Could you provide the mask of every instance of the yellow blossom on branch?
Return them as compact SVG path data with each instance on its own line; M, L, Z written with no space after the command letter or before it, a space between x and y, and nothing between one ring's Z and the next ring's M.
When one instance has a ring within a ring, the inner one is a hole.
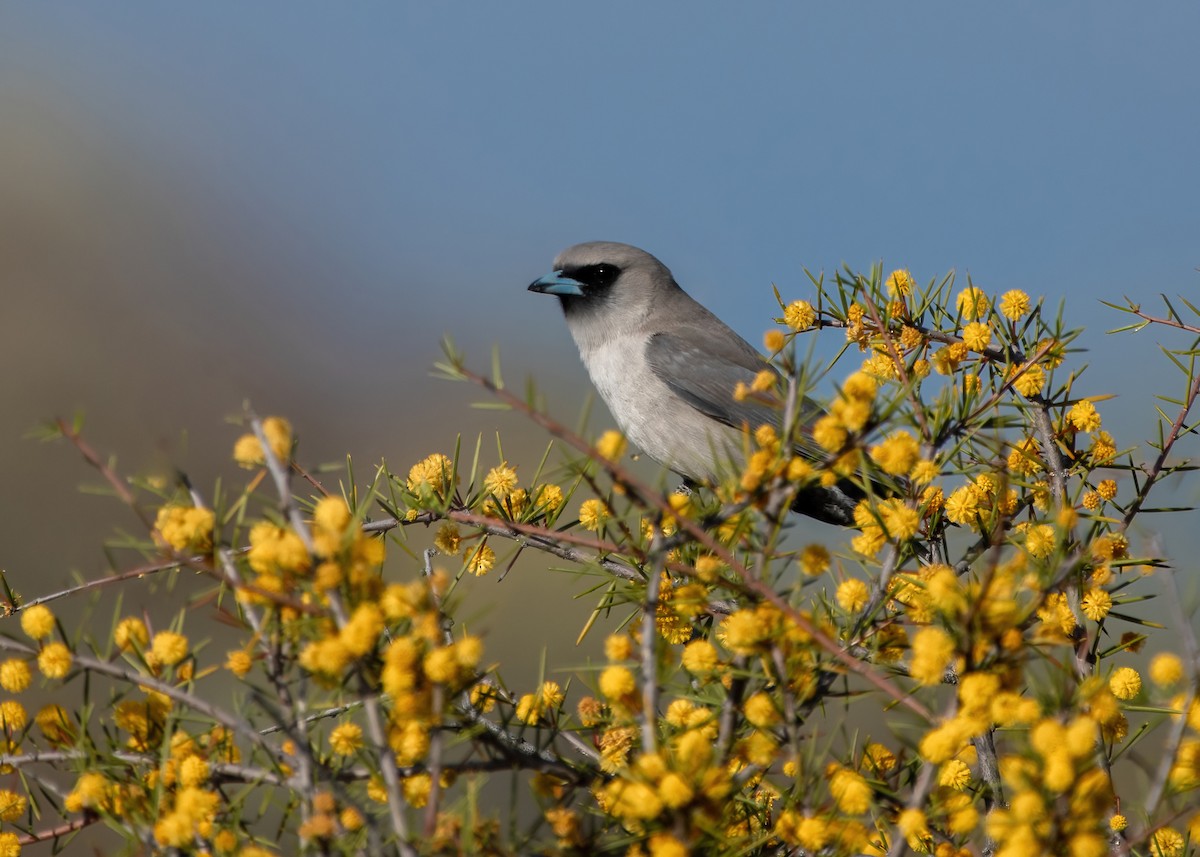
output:
M612 462L619 460L626 452L628 444L626 438L621 432L614 430L608 430L603 433L596 443L595 448L597 455L602 459Z
M1109 685L1113 695L1122 700L1134 699L1140 692L1142 684L1140 675L1136 670L1130 667L1118 667L1113 673L1109 680Z
M1017 368L1015 377L1012 385L1014 390L1025 397L1031 397L1040 393L1045 383L1046 375L1043 368L1035 363Z
M890 297L905 297L912 294L915 285L915 280L910 272L906 269L897 269L890 274L885 282L885 286Z
M1014 289L1005 292L1001 297L999 307L1001 314L1015 322L1030 311L1030 297L1023 291Z
M55 617L50 609L43 605L33 605L22 610L20 620L22 629L26 635L35 640L45 639L54 631L56 623Z
M38 666L43 675L51 679L60 679L65 677L70 670L73 658L69 649L63 643L53 642L46 645L38 655Z
M1085 399L1076 403L1068 413L1067 418L1071 425L1078 431L1093 432L1099 429L1102 423L1101 418L1093 403Z
M353 723L342 723L331 730L329 737L329 743L332 750L339 755L351 755L358 751L363 745L363 732L361 727Z
M207 554L212 548L215 516L211 509L170 504L159 509L156 518L155 527L164 542L176 551L194 551Z
M594 498L583 501L579 513L579 524L586 529L594 532L599 530L607 521L611 514L608 508L602 500Z
M917 682L924 685L931 685L940 683L953 657L955 650L955 643L948 633L939 628L927 627L918 631L912 638L912 658L910 666L910 673Z
M992 333L989 325L978 322L972 322L965 326L962 336L964 344L971 350L977 352L984 352L990 344Z
M1089 619L1099 622L1108 614L1112 607L1113 603L1111 595L1105 590L1100 588L1092 588L1086 592L1081 602L1081 609Z
M409 491L419 496L427 493L439 498L446 497L454 478L453 461L442 453L434 453L416 464L410 469L406 483Z
M1183 663L1178 655L1168 652L1156 654L1150 663L1149 672L1152 682L1161 687L1169 687L1180 681L1184 675Z
M790 303L784 310L784 322L793 330L799 332L811 328L816 318L816 312L809 302L802 300L797 300Z
M880 467L885 472L892 475L902 475L908 473L916 463L920 452L918 443L908 431L899 431L890 435L882 442L871 448L870 456Z
M857 613L868 603L870 591L865 582L856 578L850 578L840 583L836 591L836 601L840 607L850 613Z
M471 573L477 576L481 576L485 574L494 567L496 557L493 549L485 543L481 543L470 555L467 561L467 566Z
M492 468L484 478L484 487L486 492L499 498L503 499L513 492L518 486L518 478L514 469L508 466L506 461L500 465Z
M180 662L187 656L189 647L187 638L183 635L170 631L161 631L155 634L151 644L151 652L156 660L167 666L172 666Z
M987 315L991 306L990 301L985 292L975 286L970 286L961 290L956 298L956 306L959 313L964 320L970 321L982 318Z

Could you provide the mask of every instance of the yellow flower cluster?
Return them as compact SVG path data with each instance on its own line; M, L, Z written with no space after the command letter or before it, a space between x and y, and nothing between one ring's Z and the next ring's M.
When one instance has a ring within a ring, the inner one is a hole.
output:
M706 609L709 598L709 588L700 582L677 584L664 573L660 584L659 599L656 612L656 628L662 638L672 644L684 643L692 638L695 619Z
M539 485L531 492L521 487L516 470L506 461L490 470L484 478L484 503L480 508L483 514L510 521L531 521L556 513L563 504L563 490L552 484Z
M42 640L49 636L55 631L56 621L51 609L43 605L33 605L21 611L21 626L24 633L34 640Z
M893 475L901 475L908 474L918 462L920 452L918 443L909 432L901 430L890 435L882 442L871 448L870 457L886 473Z
M907 269L896 269L889 275L885 283L888 295L893 298L901 298L911 295L916 285L914 277Z
M874 556L888 540L905 541L914 537L919 529L921 518L920 512L899 498L891 498L873 503L866 499L859 502L854 514L855 523L861 531L851 541L852 548L863 555Z
M716 764L709 729L690 729L675 737L664 751L639 755L629 764L619 769L620 774L597 791L596 798L604 812L620 821L628 828L644 824L667 812L677 814L687 810L688 827L698 829L712 828L727 810L726 801L733 787L730 771Z
M1002 480L995 475L986 473L979 475L969 483L953 491L945 502L945 515L951 522L977 530L995 512L1009 516L1016 511L1019 500L1016 490L1011 488L1001 491Z
M211 509L173 504L169 504L160 508L156 516L155 529L165 544L175 550L181 552L188 551L206 554L212 550L215 515Z
M585 529L595 532L599 531L611 516L611 512L602 500L593 498L583 501L579 511L579 523Z
M802 300L796 300L787 305L784 310L784 321L793 331L800 332L812 327L816 319L816 311L809 302Z
M453 461L446 455L435 452L411 467L407 479L407 489L417 498L419 503L425 504L445 500L457 480Z
M542 683L536 692L523 695L518 701L516 715L519 720L530 725L534 725L558 710L564 699L564 694L558 682L547 680Z
M867 426L872 414L873 403L878 391L876 379L865 372L857 372L846 378L838 397L830 404L828 413L816 420L812 430L813 440L821 447L830 452L840 452L846 445L850 434L862 431Z
M1092 766L1096 739L1096 724L1087 717L1080 717L1064 725L1054 720L1041 720L1030 731L1030 743L1034 752L1032 757L1009 755L1000 758L1000 774L1013 794L1007 807L992 810L985 823L986 833L997 841L997 854L1042 854L1046 853L1101 856L1108 853L1109 817L1113 803L1112 785L1106 773Z
M272 416L262 420L262 431L275 458L285 464L290 460L293 443L292 427L285 418ZM235 443L233 455L235 462L243 468L252 469L262 466L266 463L266 457L259 439L255 433L245 433Z
M626 439L621 432L614 430L608 430L602 434L595 446L596 453L601 459L612 462L619 460L625 454L628 444Z

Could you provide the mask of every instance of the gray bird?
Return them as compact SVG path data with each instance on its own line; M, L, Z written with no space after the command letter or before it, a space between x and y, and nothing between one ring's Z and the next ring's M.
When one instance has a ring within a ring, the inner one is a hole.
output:
M753 347L679 287L667 267L651 254L627 244L591 241L567 248L553 262L554 271L530 284L529 290L559 296L567 324L591 379L627 438L652 458L696 485L712 481L722 462L740 459L744 441L744 427L780 423L780 412L756 401L735 401L733 391L739 381L749 384L769 364ZM844 480L838 487L805 489L794 501L793 510L832 524L853 525L853 509L863 493ZM809 425L822 411L806 398L801 407L801 420ZM818 454L814 447L801 447L796 451L811 458Z

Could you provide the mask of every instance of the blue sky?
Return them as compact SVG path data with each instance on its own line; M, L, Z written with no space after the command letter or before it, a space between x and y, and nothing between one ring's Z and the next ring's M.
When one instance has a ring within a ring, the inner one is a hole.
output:
M1123 322L1097 300L1195 293L1199 260L1200 6L1189 3L864 3L346 4L5 3L0 9L0 273L11 311L0 324L0 352L15 387L0 425L5 470L35 508L57 508L79 477L74 461L16 440L38 419L84 407L103 448L121 452L134 468L187 460L200 477L225 458L232 439L220 421L248 398L261 410L292 415L316 457L409 460L455 433L501 429L524 444L519 423L466 409L471 393L427 378L442 334L452 334L483 368L497 345L513 380L535 375L570 421L589 387L554 303L524 291L563 246L593 238L633 242L662 257L687 289L755 343L773 313L772 282L788 297L807 297L802 268L906 266L923 281L955 268L991 292L1019 288L1066 304L1094 366L1084 392L1122 392L1103 412L1133 440L1149 435L1148 394L1179 387L1154 350L1155 334L1107 340L1100 332ZM21 569L38 557L37 529L14 519L0 530ZM63 567L96 561L81 549Z

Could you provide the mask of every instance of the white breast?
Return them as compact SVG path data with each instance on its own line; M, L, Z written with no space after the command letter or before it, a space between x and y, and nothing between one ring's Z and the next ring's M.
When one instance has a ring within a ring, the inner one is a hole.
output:
M741 449L741 433L700 413L678 397L653 373L644 357L645 334L613 336L599 343L579 343L581 356L596 388L628 439L652 458L685 476L700 480L712 479Z

